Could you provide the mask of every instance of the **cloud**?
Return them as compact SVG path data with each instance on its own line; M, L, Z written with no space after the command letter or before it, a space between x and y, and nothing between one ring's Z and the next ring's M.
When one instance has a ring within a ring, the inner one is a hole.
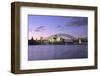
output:
M40 26L36 28L35 31L36 32L41 32L45 30L46 30L44 26Z
M65 24L67 26L81 26L89 24L88 23L88 18L86 17L73 17L70 21Z
M57 24L57 28L61 28L62 26Z
M58 25L57 23L57 28L61 30L64 28L62 25Z

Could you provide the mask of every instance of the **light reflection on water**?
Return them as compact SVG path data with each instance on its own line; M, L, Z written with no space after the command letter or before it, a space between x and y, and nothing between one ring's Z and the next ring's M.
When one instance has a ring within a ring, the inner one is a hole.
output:
M87 45L32 45L28 47L28 60L45 60L60 59L74 59L83 58L87 58L88 56L88 50Z

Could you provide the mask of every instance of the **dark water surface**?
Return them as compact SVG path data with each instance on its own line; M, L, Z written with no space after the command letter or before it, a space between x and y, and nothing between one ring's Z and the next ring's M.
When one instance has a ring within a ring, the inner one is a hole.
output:
M28 47L28 60L44 60L59 59L72 59L87 58L88 56L88 50L87 45L32 45Z

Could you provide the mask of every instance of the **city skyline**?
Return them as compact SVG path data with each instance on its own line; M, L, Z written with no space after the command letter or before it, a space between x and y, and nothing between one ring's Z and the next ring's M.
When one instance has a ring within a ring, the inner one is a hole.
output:
M77 38L80 37L87 37L87 33L88 29L87 31L88 27L87 29L88 25L88 18L86 17L78 17L64 16L53 16L39 15L30 15L28 16L28 20L29 34L28 39L31 39L32 37L36 40L37 38L38 40L42 37L45 38L50 36L51 35L57 34L59 33L63 33L71 35Z

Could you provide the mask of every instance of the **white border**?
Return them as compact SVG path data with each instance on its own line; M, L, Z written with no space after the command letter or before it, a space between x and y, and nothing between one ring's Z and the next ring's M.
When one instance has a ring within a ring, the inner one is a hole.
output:
M83 66L94 65L94 11L83 10L63 9L47 8L31 7L21 7L20 10L20 17L21 15L20 19L21 17L20 22L20 45L21 43L20 48L20 68L21 70L34 69L52 68L67 67ZM47 15L51 15L66 16L79 16L88 17L88 58L86 59L73 59L57 60L51 60L45 61L47 60L41 61L28 61L28 39L27 41L28 37L27 35L28 31L28 14Z

